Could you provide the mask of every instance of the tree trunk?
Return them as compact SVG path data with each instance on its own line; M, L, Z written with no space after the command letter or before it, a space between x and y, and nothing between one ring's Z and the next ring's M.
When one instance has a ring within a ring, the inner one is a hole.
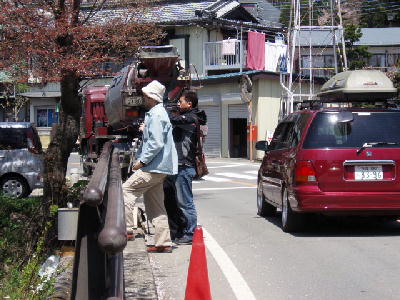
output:
M81 105L78 93L79 89L79 79L76 73L72 71L63 71L61 81L61 106L59 120L59 124L53 125L51 140L45 155L44 182L44 196L45 206L43 211L49 212L48 208L53 204L57 205L60 207L65 206L65 177L67 169L68 158L78 137L81 112Z

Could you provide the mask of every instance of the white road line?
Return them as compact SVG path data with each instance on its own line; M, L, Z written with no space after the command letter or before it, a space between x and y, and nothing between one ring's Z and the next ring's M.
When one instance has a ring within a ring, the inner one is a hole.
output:
M242 162L235 162L231 161L227 160L229 161L207 161L207 163L214 164L228 164L243 165L247 165L250 163Z
M247 186L245 187L234 187L218 188L196 188L191 190L196 191L211 191L222 190L226 190L243 189L255 189L258 187L256 186L252 187L252 186L247 187Z
M212 164L216 165L219 164L219 166L215 166L209 167L207 168L223 168L228 167L228 168L240 166L253 167L259 168L260 166L259 164L247 163L234 163L218 162L214 162L206 161L207 165L211 165ZM226 164L221 166L220 164Z
M258 174L258 170L253 170L251 171L246 171L243 173L256 175Z
M202 178L207 181L220 182L228 182L229 180L230 179L217 177L207 175Z
M219 266L223 274L224 274L236 297L236 299L243 300L254 300L256 299L253 293L245 280L239 271L235 266L227 254L207 230L203 227L204 238L205 244Z
M238 173L222 172L218 173L215 173L215 175L223 176L231 178L238 178L243 179L256 180L257 178L256 176L252 176Z
M227 168L231 168L241 166L237 164L233 164L231 165L218 166L208 167L208 169L212 169Z

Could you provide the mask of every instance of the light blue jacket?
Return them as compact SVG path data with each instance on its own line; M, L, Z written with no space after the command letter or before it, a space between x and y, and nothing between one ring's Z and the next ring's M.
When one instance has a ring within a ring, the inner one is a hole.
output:
M146 165L142 169L143 171L173 175L178 173L178 158L172 134L172 126L166 111L162 103L156 105L147 112L145 116L143 136L143 142L137 153L137 158Z

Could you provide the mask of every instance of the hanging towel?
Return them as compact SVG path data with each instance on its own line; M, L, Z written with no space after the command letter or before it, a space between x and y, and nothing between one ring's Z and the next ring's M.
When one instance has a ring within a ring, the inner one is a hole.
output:
M249 31L248 33L247 56L247 68L255 70L264 70L265 64L265 34L263 33L253 32Z
M221 54L224 55L235 55L236 53L236 51L235 51L237 39L228 39L222 41L222 47Z
M281 43L272 43L268 42L266 43L265 44L265 69L266 71L275 72L279 71L279 67L280 59L283 55L286 55L287 49L287 45L285 45Z

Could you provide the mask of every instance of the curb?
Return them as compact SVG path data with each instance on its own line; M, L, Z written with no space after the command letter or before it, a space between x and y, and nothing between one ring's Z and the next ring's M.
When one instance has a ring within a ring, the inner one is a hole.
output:
M145 240L142 235L136 235L135 239L128 242L123 252L124 260L124 274L125 296L125 300L158 300L157 292L153 273L148 254L146 250Z

